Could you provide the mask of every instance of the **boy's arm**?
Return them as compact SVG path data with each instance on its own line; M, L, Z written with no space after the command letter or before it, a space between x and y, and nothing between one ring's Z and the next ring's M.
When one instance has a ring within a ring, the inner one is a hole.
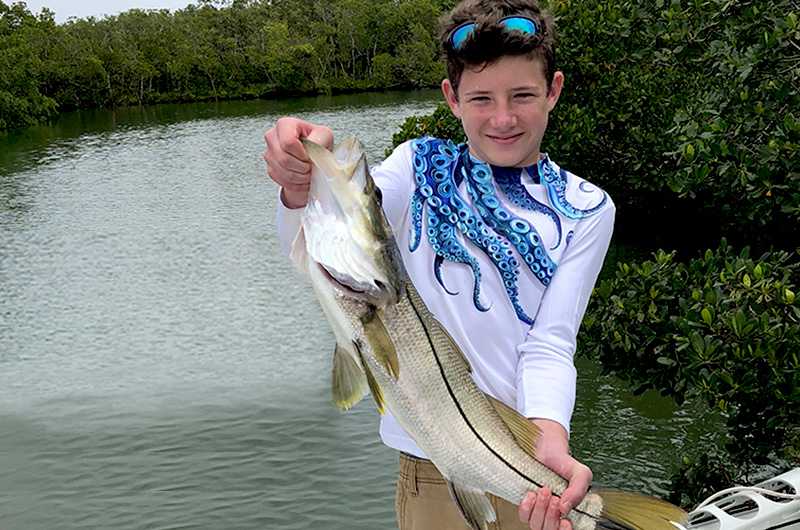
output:
M576 372L573 359L576 348L576 337L597 278L602 267L612 234L615 214L615 208L610 198L604 209L593 216L583 219L576 228L568 247L559 260L557 270L545 291L538 311L523 343L519 345L519 359L516 384L518 391L517 409L529 418L541 418L554 420L568 429L574 403Z
M582 221L558 265L558 269L546 291L525 342L520 347L520 358L518 370L518 408L544 431L538 449L541 461L569 480L569 486L560 499L543 494L526 496L520 507L519 518L532 523L531 527L541 528L553 526L539 522L546 518L548 510L565 514L583 498L593 477L590 469L570 456L568 427L574 405L576 373L573 362L577 335L590 295L603 264L613 229L615 208L610 199L603 211Z

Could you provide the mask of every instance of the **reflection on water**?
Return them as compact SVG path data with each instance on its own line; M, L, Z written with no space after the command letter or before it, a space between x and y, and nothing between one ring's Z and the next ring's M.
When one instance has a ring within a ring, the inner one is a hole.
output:
M200 528L394 528L393 500L396 454L381 445L376 432L378 413L369 399L345 414L330 405L328 390L332 337L311 290L284 261L275 238L274 213L277 190L264 174L262 133L281 115L292 114L330 126L338 137L354 133L366 143L370 159L377 163L405 115L429 113L440 99L436 91L266 101L211 103L65 113L53 124L0 135L0 518L3 529ZM703 447L696 414L657 396L633 396L616 379L601 377L596 366L581 361L581 393L573 429L576 453L594 468L602 483L655 493L680 457Z

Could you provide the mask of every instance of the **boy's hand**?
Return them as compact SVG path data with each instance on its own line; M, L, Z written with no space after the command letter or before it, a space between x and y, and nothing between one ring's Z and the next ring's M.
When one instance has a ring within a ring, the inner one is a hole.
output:
M544 431L537 444L537 459L560 475L568 479L569 485L560 498L553 495L549 489L543 488L537 493L531 492L527 494L520 505L518 514L521 522L528 523L531 530L573 530L569 521L561 518L584 498L593 476L590 469L570 456L566 430L558 423L548 420L536 419L532 421Z
M331 150L334 143L333 133L327 127L315 125L295 118L281 118L274 127L265 133L267 148L263 155L267 165L268 174L282 189L281 199L284 205L289 208L299 208L305 206L308 195L311 172L311 164L308 156L299 138L307 138Z

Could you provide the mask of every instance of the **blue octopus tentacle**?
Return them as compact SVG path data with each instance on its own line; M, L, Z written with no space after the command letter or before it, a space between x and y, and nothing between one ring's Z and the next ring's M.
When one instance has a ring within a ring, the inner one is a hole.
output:
M419 203L427 207L427 233L428 239L437 256L434 262L434 272L438 282L449 295L457 294L448 290L444 284L441 274L441 265L444 259L455 262L467 264L472 270L475 281L473 291L474 306L482 312L489 311L480 301L480 288L481 272L478 262L458 240L455 233L459 220L459 214L466 206L458 195L452 177L456 155L456 149L452 142L445 143L429 138L424 138L413 142L415 150L415 179L417 186L415 197L419 196ZM415 231L421 234L421 225L415 227ZM416 244L410 250L415 250L419 243L415 240Z
M491 228L508 239L523 259L528 267L544 286L548 286L557 267L543 247L541 237L531 223L515 216L502 206L496 194L492 180L493 173L489 166L481 162L475 163L470 162L472 166L469 174L470 178L468 190L475 206L482 217Z
M532 323L532 319L525 314L518 302L519 295L516 281L519 273L519 263L514 256L513 247L505 238L498 234L492 233L488 228L494 228L494 219L483 206L476 202L472 190L473 186L468 186L478 215L458 194L454 194L453 202L457 205L459 218L458 227L469 240L484 251L502 276L504 287L510 300L514 306L519 318L527 323ZM485 189L493 189L491 182L491 176L489 180L479 183ZM472 182L462 167L458 173Z
M410 235L410 239L409 248L411 252L415 251L418 247L421 241L422 221L422 213L424 206L424 199L418 189L413 195L411 200L412 218L412 228L409 229Z
M531 195L522 183L521 178L522 168L504 168L492 166L492 171L496 182L498 186L510 202L524 209L543 214L551 218L556 226L558 234L556 244L551 250L557 249L562 240L562 227L560 219L554 210L536 199ZM531 176L536 182L539 179L537 167L532 165L526 169Z
M443 282L441 275L441 267L444 261L444 257L437 254L434 260L434 273L437 280L447 294L453 295L457 295L459 292L452 292L447 289Z
M564 216L572 220L578 220L593 215L601 210L605 207L608 198L605 192L599 204L589 209L579 209L570 204L566 198L566 191L568 178L568 174L563 168L557 173L547 159L547 163L543 165L543 181L547 189L551 204ZM592 191L585 188L583 181L578 189L586 193L591 193Z
M452 295L457 294L449 291L445 286L441 277L441 263L444 258L454 262L466 264L471 267L474 277L473 298L475 306L478 310L484 312L489 310L480 301L480 288L481 272L477 260L471 256L465 247L459 243L455 236L455 227L445 222L439 223L435 214L428 217L429 226L428 231L429 240L437 255L434 262L434 271L438 282L447 293ZM435 220L433 226L430 220Z
M421 242L423 211L425 200L419 188L426 183L425 175L428 165L425 156L430 150L430 145L425 142L415 142L411 144L415 154L413 161L415 171L414 176L416 188L411 200L412 216L412 224L409 248L412 252L416 250Z
M458 232L484 252L501 275L505 289L519 319L528 324L533 322L520 305L517 282L521 265L515 254L515 249L545 286L556 267L541 244L541 237L527 221L513 217L508 211L500 207L491 177L491 170L485 165L480 166L486 174L474 179L471 173L474 164L465 163L462 156L468 148L463 144L457 147L452 143L430 138L413 140L416 190L412 198L412 236L409 248L412 252L417 249L422 238L422 219L427 222L426 236L436 254L433 266L436 280L447 293L453 295L444 285L441 269L444 259L470 266L475 280L473 291L474 306L481 311L489 310L480 302L481 271L477 261L457 237ZM472 198L474 209L459 194L458 187L465 179Z

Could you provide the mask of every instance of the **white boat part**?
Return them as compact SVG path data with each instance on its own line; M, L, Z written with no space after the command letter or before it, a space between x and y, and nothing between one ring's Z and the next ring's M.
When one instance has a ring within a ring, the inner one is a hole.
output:
M800 530L800 468L796 468L751 487L737 487L724 490L713 495L688 514L685 525L676 525L679 529L688 530Z

